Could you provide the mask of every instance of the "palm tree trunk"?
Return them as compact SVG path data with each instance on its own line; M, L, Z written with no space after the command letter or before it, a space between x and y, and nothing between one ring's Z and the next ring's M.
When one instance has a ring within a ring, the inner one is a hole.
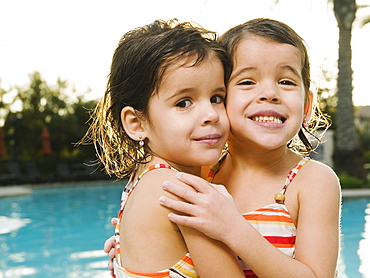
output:
M334 0L334 12L338 23L339 33L339 47L338 68L337 91L338 103L337 107L336 124L337 128L336 149L334 153L334 167L338 174L345 173L366 181L363 165L363 151L360 142L358 133L354 121L354 110L352 98L352 76L353 72L351 67L352 53L351 44L352 26L356 13L356 4L355 0Z

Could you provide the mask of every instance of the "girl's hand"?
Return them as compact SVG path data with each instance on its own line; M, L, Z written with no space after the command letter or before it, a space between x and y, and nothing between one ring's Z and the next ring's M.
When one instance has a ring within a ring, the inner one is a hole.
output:
M118 222L118 218L112 218L111 221L112 226L115 228Z
M105 241L104 246L104 251L109 254L108 255L110 258L108 262L108 268L109 268L111 272L111 276L114 277L113 274L113 268L114 270L113 264L113 260L115 256L115 236L111 236L110 238ZM118 220L117 218L113 218L112 217L111 222L114 227L117 225Z
M220 241L226 241L226 238L233 226L245 222L232 197L224 186L211 184L201 178L185 173L178 173L177 178L181 181L192 187L195 191L177 184L165 181L163 184L163 189L185 200L186 201L179 201L163 196L160 197L160 204L177 211L182 214L170 213L168 216L171 221L177 224L187 226L198 230L202 232L206 235Z
M115 256L115 236L111 236L110 238L105 241L104 246L104 251L109 254L108 255L110 258L108 262L108 267L111 272L112 277L114 277L113 274L113 268L114 270L113 264L113 260Z

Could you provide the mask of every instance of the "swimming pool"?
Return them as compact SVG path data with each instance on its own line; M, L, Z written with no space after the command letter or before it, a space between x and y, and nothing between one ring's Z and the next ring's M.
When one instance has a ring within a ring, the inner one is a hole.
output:
M365 198L345 198L343 202L342 211L342 218L341 220L342 224L341 253L339 262L340 278L370 278L370 197Z
M107 267L107 256L102 250L104 241L114 232L110 222L111 217L117 214L121 192L124 182L112 184L100 184L92 186L64 187L35 189L31 195L4 198L0 198L0 278L6 278L10 277L43 278L51 277L56 278L66 278L82 277L101 278L110 277ZM341 278L370 278L370 198L357 198L355 199L345 199L343 203L342 228L342 250L338 267Z
M102 250L104 240L112 235L113 229L110 223L110 218L117 214L122 187L122 183L113 185L101 185L77 187L67 187L36 189L29 195L0 199L0 259L0 278L11 277L28 277L32 278L57 277L110 277L107 267L107 256Z

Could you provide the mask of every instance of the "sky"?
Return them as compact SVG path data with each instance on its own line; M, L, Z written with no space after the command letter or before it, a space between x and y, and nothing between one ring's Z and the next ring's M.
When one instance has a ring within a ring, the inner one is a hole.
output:
M266 17L279 20L289 25L304 38L309 47L313 80L318 87L323 84L322 70L328 71L335 75L338 49L338 31L332 7L326 0L281 0L275 5L276 0L132 0L11 0L0 0L0 86L6 90L12 87L29 84L29 74L37 70L50 85L56 84L58 77L69 82L70 87L85 95L87 99L98 99L103 96L113 52L121 36L131 29L150 23L155 20L176 18L182 21L194 21L206 28L221 34L233 26L257 17ZM370 64L370 24L362 28L355 22L352 39L354 80L353 100L355 105L370 105L370 90L368 84L369 73L365 67ZM364 12L358 12L359 17L364 14L370 15L370 9L364 9ZM359 4L367 0L357 0ZM330 84L334 89L336 84Z

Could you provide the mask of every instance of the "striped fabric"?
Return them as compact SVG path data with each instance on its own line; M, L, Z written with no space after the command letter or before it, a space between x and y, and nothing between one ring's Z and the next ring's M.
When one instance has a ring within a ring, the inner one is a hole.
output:
M125 188L122 193L121 204L121 208L118 217L118 221L115 232L116 246L116 257L114 260L114 278L146 278L150 277L157 278L197 278L199 277L195 270L194 265L191 258L189 252L178 262L171 268L156 272L150 273L143 273L131 271L126 269L121 266L120 234L120 225L124 208L129 197L137 185L141 177L148 172L155 169L159 169L164 168L176 170L170 166L165 164L156 164L149 167L139 175L136 181L134 182L136 174L136 171L132 174Z
M199 277L196 272L192 261L188 252L182 259L169 269L151 273L142 273L138 272L130 271L118 265L117 260L114 260L114 277L121 278L149 278L147 277L154 278L192 278Z
M268 241L285 254L294 258L295 244L296 232L296 228L286 207L285 204L274 203L251 212L243 214L243 217ZM257 277L241 259L240 264L247 278Z
M243 214L243 217L268 241L282 252L290 257L294 258L296 233L296 228L293 222L290 214L284 202L277 202L258 209L254 211ZM283 188L280 193L285 194L288 187L291 182L305 163L309 160L309 158L303 157L293 169L288 174ZM239 262L247 278L257 277L249 267L239 258ZM208 177L212 177L218 172L208 175ZM219 170L219 165L213 168ZM208 180L212 183L212 178Z

